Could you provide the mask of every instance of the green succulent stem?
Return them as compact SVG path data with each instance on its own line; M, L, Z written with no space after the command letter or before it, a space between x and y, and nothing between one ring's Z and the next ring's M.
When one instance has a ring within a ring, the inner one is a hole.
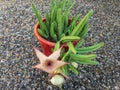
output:
M67 56L68 56L71 51L69 49L62 58L62 61L65 61Z

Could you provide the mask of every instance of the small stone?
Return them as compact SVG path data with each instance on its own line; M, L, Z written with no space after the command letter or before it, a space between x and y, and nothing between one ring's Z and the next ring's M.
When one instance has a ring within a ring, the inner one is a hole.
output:
M47 88L47 90L52 90L52 86L48 85Z

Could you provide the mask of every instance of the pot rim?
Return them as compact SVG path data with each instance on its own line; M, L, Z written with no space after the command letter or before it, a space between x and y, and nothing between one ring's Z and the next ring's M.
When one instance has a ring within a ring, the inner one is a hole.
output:
M49 41L46 39L45 39L38 33L39 23L37 22L34 27L34 33L38 40L39 40L45 43L50 45L51 46L55 46L56 43ZM47 18L42 18L43 21L47 20L45 19Z

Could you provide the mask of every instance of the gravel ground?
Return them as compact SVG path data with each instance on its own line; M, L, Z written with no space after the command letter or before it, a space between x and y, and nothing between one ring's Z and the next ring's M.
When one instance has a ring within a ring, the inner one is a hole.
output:
M40 9L43 16L44 16L45 12L49 10L49 0L0 0L0 90L59 90L59 88L55 86L53 86L44 79L47 75L47 74L38 70L34 69L32 69L32 66L36 65L38 61L35 54L32 49L31 44L32 44L40 48L38 41L35 38L33 34L33 27L37 20L36 19L31 9L31 3L34 2L39 9ZM74 7L71 12L71 16L73 16L77 14L78 13L83 13L84 16L90 8L94 9L94 14L90 21L91 26L90 29L88 37L87 36L85 45L90 45L97 42L103 41L105 42L105 46L103 48L96 52L98 55L97 60L98 60L100 64L96 66L82 66L82 64L79 68L79 72L80 72L78 76L71 74L72 80L68 81L63 85L63 89L66 90L120 90L120 35L120 1L118 0L76 0L76 3Z

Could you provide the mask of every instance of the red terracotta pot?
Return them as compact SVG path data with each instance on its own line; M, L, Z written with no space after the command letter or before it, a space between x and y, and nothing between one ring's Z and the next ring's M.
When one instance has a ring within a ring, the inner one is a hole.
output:
M47 40L40 36L39 31L38 33L39 24L37 23L34 27L34 34L35 36L38 40L41 46L41 48L43 52L46 56L49 56L52 52L52 48L54 48L55 44L55 43ZM67 45L65 44L60 45L64 47L62 48L68 49ZM73 43L74 45L77 44L78 41L74 41ZM44 22L47 20L44 18L41 20ZM72 19L69 19L69 21L70 23Z

